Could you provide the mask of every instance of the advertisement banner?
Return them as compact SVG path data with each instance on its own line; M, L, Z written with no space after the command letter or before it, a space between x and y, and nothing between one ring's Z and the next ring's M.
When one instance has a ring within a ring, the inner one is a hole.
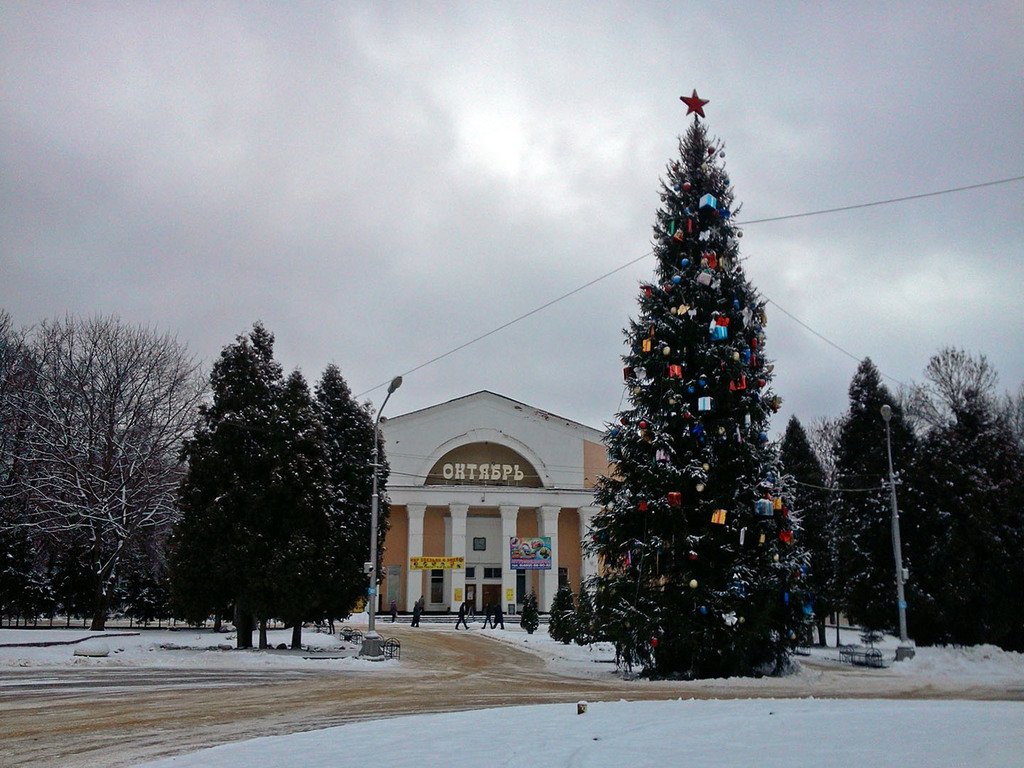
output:
M530 538L512 537L510 541L511 561L510 567L514 570L522 569L529 570L548 570L552 568L551 537L534 537Z
M462 570L465 566L465 557L429 556L410 557L410 570Z

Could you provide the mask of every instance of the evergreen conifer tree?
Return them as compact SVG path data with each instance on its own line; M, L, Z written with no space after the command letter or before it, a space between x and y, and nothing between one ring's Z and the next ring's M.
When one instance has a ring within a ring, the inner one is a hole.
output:
M1019 604L1024 585L1024 499L1021 482L1024 471L1024 457L1005 409L997 407L996 376L984 357L974 358L959 350L945 349L933 357L926 372L928 383L916 388L912 401L915 419L921 422L924 432L913 482L921 501L914 513L905 517L905 550L913 566L908 584L913 610L908 616L913 638L920 644L945 643L968 644L992 643L1009 650L1024 651L1024 638L1019 617Z
M594 626L595 622L595 611L593 599L585 583L578 593L575 617L575 642L579 645L589 644L596 641Z
M190 604L194 616L201 613L195 604L199 603L210 613L229 600L234 604L238 648L252 647L252 616L268 617L275 606L264 576L274 544L267 537L275 510L271 497L284 439L280 405L283 382L281 367L273 358L273 336L258 322L247 336L237 336L235 343L224 348L211 373L212 402L201 406L198 425L183 449L189 466L178 497L183 518L177 524L172 556L172 577L178 605ZM182 596L182 589L196 590Z
M596 498L604 509L594 519L593 549L606 566L596 582L598 602L607 622L605 630L627 664L641 663L648 674L699 678L779 671L785 668L800 620L799 558L778 481L777 455L767 436L768 418L781 402L771 389L772 367L764 356L765 303L745 275L739 252L740 229L732 220L738 209L723 161L724 148L696 117L679 143L679 160L669 163L654 228L655 278L640 289L639 314L626 331L625 378L629 403L607 435L606 443L617 472L600 480ZM694 95L683 100L701 117L703 102Z
M324 606L326 617L343 617L348 615L359 600L366 595L366 576L363 572L363 564L369 560L369 548L372 481L373 418L368 408L356 402L338 367L332 364L324 372L315 389L317 411L325 429L330 501L330 526L331 594ZM378 456L378 488L380 495L378 522L378 562L382 562L383 544L389 525L389 509L387 491L389 467L381 444Z
M576 634L575 619L575 606L571 587L568 582L558 587L551 605L548 631L551 638L566 644L572 642Z
M800 520L801 544L807 555L809 571L807 585L813 599L814 620L818 631L818 644L825 645L825 623L827 615L836 609L835 566L837 539L834 522L830 519L832 508L829 504L823 469L798 418L794 415L788 423L780 449L780 457L786 474L794 480L793 503Z
M850 406L841 426L837 451L837 490L843 496L836 528L839 533L838 562L839 588L848 618L868 629L891 629L896 625L898 616L896 597L885 423L880 416L881 406L888 404L892 410L890 425L894 469L899 476L912 470L915 438L904 418L901 406L882 383L878 368L867 358L858 367L849 387ZM898 494L904 513L910 509L913 499L905 486L900 486Z
M539 611L536 594L532 591L524 597L522 611L520 617L520 626L527 631L528 634L533 634L539 626Z

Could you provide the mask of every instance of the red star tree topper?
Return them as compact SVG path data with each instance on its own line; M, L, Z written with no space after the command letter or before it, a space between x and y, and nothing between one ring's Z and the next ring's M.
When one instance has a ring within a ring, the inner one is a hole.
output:
M687 116L692 113L695 113L701 117L706 117L702 107L710 101L699 98L695 89L693 89L691 97L681 96L680 100L685 103L688 109Z

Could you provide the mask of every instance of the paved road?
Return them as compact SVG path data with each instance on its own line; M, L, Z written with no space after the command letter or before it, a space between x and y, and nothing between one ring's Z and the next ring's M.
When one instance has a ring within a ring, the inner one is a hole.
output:
M945 687L904 682L884 670L866 670L809 664L809 674L789 678L732 683L718 682L673 683L619 680L605 664L594 680L551 673L540 658L473 633L448 630L418 630L400 626L387 631L402 641L402 664L362 672L330 670L251 670L237 671L91 667L2 671L0 678L0 766L60 766L64 768L131 765L146 759L181 753L234 740L321 728L353 721L414 713L463 710L521 704L630 699L828 696L1005 699L1024 700L1024 691Z

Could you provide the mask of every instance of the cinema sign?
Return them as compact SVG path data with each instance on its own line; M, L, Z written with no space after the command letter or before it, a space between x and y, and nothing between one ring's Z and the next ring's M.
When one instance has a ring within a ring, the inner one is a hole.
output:
M535 467L524 457L510 448L496 443L481 442L460 446L448 452L435 463L426 480L425 484L460 485L499 485L523 487L543 487Z

